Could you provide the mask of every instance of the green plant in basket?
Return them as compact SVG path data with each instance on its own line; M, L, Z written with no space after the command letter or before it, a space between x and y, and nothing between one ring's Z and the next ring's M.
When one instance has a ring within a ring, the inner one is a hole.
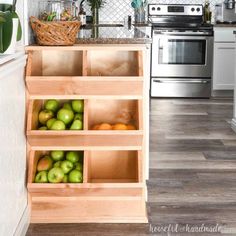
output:
M16 10L16 6L17 0L14 0L12 4L0 4L0 53L4 53L7 50L11 43L13 32L13 19L19 19L18 13L17 15ZM17 41L21 40L22 36L22 29L21 25L20 20L19 20L17 34Z
M92 9L96 9L94 8L98 9L102 7L103 7L106 2L107 1L101 0L87 0L88 3L91 8Z

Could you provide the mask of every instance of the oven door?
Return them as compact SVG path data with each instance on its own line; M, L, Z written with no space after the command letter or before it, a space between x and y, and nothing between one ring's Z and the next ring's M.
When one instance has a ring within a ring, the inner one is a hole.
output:
M212 64L213 42L213 36L195 35L188 36L184 35L175 35L161 34L159 30L158 33L154 31L153 34L152 57L152 77L211 77Z

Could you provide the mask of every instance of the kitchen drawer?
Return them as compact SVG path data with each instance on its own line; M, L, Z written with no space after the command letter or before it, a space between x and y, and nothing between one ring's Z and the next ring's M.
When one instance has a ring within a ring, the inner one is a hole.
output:
M197 78L193 79L189 78L190 79L168 78L153 78L151 84L151 96L154 97L209 97L211 89L211 80L209 79L203 79Z
M215 26L214 31L214 42L235 42L236 37L235 36L233 33L234 30L236 30L236 28L230 27L225 28L221 27L220 28L218 27L216 28Z

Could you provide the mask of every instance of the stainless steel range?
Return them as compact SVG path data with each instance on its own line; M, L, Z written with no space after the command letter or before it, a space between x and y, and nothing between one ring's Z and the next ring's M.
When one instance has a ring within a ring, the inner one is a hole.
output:
M151 97L210 97L211 91L212 59L213 53L213 29L212 25L206 24L203 23L203 5L181 5L153 4L149 4L148 9L148 14L149 20L152 24L152 34L153 38L151 68Z

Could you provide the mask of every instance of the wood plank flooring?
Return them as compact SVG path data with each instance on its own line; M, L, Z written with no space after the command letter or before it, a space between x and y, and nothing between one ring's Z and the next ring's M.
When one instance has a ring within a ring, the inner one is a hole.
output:
M151 113L150 120L151 124L150 145L150 179L148 183L148 211L150 224L31 224L26 236L78 236L109 235L113 236L124 235L162 235L168 236L172 235L195 236L203 235L208 236L236 236L236 134L230 129L230 121L233 116L233 105L232 100L228 99L194 100L188 99L156 99L151 101ZM198 232L201 226L217 232L209 232L204 228L205 232ZM195 233L190 233L191 229L195 229Z

